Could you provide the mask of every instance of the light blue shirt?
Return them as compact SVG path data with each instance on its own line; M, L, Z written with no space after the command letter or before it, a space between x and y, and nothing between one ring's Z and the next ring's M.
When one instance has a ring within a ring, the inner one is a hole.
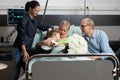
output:
M109 41L107 36L105 32L101 30L97 30L95 29L91 38L87 37L89 36L83 35L83 36L86 40L88 44L88 51L93 54L102 53L108 53L112 55L115 55L109 44Z

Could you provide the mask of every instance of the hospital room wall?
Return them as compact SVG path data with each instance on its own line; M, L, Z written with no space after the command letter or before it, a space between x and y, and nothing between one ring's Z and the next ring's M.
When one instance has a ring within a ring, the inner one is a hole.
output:
M120 26L95 26L96 29L100 29L105 31L107 34L110 41L116 41L120 40ZM8 26L10 27L5 26L1 26L0 29L0 36L4 36L4 41L6 38L15 28L14 26ZM17 33L16 31L9 39L9 42L13 43L16 37Z
M85 6L90 8L92 10L120 10L120 5L119 7L120 0L48 0L48 8L61 8L65 9L65 7L76 8L78 8L82 10ZM9 0L1 0L0 5L0 7L3 7L1 9L13 7L15 8L19 8L24 7L24 6L27 1L31 1L29 0L11 0L13 1ZM45 4L47 0L36 0L39 1L42 7L44 7Z
M88 16L93 15L107 15L105 16L113 15L113 17L116 16L120 16L120 4L119 6L120 0L48 0L48 5L46 13L46 15L90 15ZM1 0L0 5L0 22L6 22L7 18L6 15L7 17L7 12L8 8L18 8L23 9L25 4L28 0ZM97 25L96 27L97 29L101 29L105 31L107 33L110 40L120 40L120 30L119 32L120 28L120 25ZM5 23L5 25L1 25L0 28L0 37L3 36L6 38L6 37L10 32L14 30L15 26L9 26ZM46 1L47 0L38 0L41 4L41 12L38 14L41 15L43 14ZM10 41L10 42L14 42L15 37L17 33L15 33L11 36ZM6 20L5 21L4 21L2 20ZM109 5L108 3L109 1ZM1 18L2 16L3 18ZM5 19L3 19L4 17ZM1 24L3 23L0 23ZM4 33L6 34L3 34Z

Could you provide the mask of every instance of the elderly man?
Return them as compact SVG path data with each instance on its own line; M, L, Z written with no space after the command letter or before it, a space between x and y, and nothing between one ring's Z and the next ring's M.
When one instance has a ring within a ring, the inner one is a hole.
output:
M93 54L102 53L108 54L115 55L109 44L109 41L107 36L105 32L101 30L98 30L94 29L94 21L92 19L88 18L84 18L81 22L80 24L83 36L87 42L88 44L88 51ZM98 59L101 57L94 57L94 59Z

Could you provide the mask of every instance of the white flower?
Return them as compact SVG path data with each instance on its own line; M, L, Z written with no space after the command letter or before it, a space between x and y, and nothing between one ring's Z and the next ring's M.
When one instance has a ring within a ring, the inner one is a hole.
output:
M77 34L74 34L68 38L68 43L69 49L68 50L68 54L86 54L88 52L88 48L86 40L81 36Z

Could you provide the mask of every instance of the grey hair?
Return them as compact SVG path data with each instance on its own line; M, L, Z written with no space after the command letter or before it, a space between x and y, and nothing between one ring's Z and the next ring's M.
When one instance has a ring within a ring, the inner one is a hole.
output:
M71 25L69 21L64 20L60 22L60 26L64 25L69 27L69 30Z
M94 26L94 21L90 18L85 18L87 22L88 25L92 25L93 28Z

